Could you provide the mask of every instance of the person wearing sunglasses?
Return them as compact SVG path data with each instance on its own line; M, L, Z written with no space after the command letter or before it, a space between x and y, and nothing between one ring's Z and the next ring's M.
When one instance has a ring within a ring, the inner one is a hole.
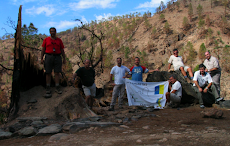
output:
M169 64L168 69L169 71L171 67L172 64L174 68L174 71L179 70L180 70L184 77L188 83L192 83L193 81L192 82L193 78L193 73L191 68L187 66L184 65L183 61L181 56L178 56L178 49L174 49L173 51L173 55L171 55L168 61ZM187 76L186 72L188 72L190 77L190 80Z

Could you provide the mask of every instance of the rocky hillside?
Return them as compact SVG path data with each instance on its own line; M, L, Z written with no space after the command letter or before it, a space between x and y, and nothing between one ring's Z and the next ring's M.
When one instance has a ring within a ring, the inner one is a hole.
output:
M116 58L119 57L123 58L123 64L130 68L134 62L134 57L139 56L141 59L141 63L151 69L159 68L161 70L167 70L168 63L167 62L174 48L178 48L181 56L183 56L185 64L192 67L194 70L198 64L202 63L204 59L204 52L210 50L212 55L218 58L222 67L221 86L221 95L227 98L230 98L229 94L230 92L228 79L230 79L228 62L230 62L229 53L229 37L230 33L229 20L229 9L225 10L225 6L229 7L229 3L225 4L219 0L215 0L211 3L209 0L195 1L178 1L167 5L167 8L158 10L156 14L153 15L149 12L143 14L137 13L129 14L121 16L112 17L105 21L97 22L92 22L84 26L92 30L98 35L100 35L100 31L104 34L103 45L104 50L103 63L103 73L100 73L100 64L96 69L99 73L95 80L98 87L102 87L109 79L109 74L110 70L116 63ZM79 55L80 50L89 50L93 47L91 45L92 43L95 49L94 53L95 59L98 59L100 47L99 41L94 38L92 40L90 33L84 30L79 29L79 27L59 33L58 35L64 42L66 54L70 62L70 66L66 66L76 71L82 64ZM12 55L12 51L14 43L13 39L1 40L0 46L1 54L1 61L4 66L11 68L13 64ZM10 87L11 80L11 74L2 71L1 80L1 91L8 91L8 84ZM87 58L87 54L83 54L82 59ZM38 62L40 59L39 54L38 56ZM42 49L38 45L37 48Z

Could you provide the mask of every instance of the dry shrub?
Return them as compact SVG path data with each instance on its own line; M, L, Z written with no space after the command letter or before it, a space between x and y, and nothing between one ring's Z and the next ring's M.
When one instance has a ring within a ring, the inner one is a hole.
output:
M223 53L221 60L220 59L221 66L223 69L225 71L229 73L230 71L230 65L229 67L230 61L230 46L226 45L223 50L223 51L222 55Z
M7 97L5 91L1 90L0 91L0 108L3 107L5 107L7 104Z

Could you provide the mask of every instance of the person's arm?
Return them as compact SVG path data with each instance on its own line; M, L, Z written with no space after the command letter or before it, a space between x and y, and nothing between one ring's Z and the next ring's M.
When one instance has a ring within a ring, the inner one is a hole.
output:
M171 69L171 65L173 64L169 63L168 68L169 71Z
M208 89L211 87L212 83L212 82L208 84L208 87L207 85L203 91L205 93L207 93Z
M41 54L41 64L45 63L44 62L43 58L45 53L45 47L42 47Z
M174 91L170 92L170 93L174 93L178 90L172 90Z
M74 82L76 77L77 77L77 73L74 73L72 79L72 84Z
M60 49L61 51L61 52L63 59L63 64L67 63L66 62L65 54L64 49Z
M113 75L114 74L110 74L110 79L109 83L113 85L114 85L116 84L112 81Z
M149 70L148 73L153 73L155 71L160 71L157 69L153 70Z
M193 80L193 81L198 89L199 89L200 92L204 91L203 90L199 85L197 81L195 80Z
M168 84L168 89L171 91L172 86L170 81L168 79L169 86Z

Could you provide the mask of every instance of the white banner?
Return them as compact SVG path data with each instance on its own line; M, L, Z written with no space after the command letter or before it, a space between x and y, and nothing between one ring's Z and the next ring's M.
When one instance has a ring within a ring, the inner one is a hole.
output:
M157 109L163 109L164 105L165 107L166 99L166 93L168 90L168 81L158 82L147 82L135 81L127 79L125 79L126 89L128 100L129 106L148 106L146 107L153 106Z

